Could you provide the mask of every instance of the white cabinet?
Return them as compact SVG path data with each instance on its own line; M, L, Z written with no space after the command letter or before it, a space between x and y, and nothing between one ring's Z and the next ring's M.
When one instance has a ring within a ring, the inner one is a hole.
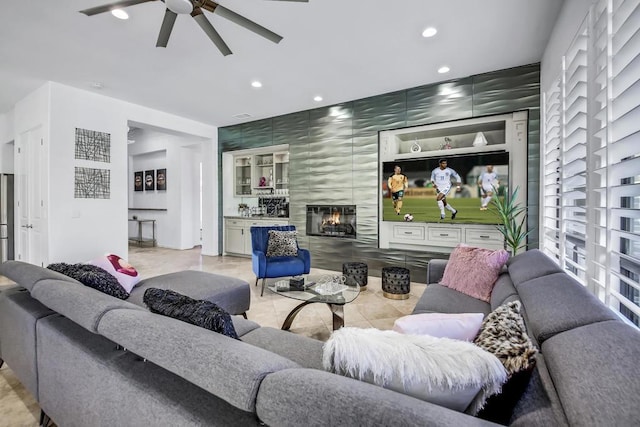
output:
M251 255L252 249L250 227L256 226L289 225L288 220L267 217L265 218L237 218L225 217L224 240L225 253L236 255Z
M287 150L283 151L280 145L278 151L265 152L264 149L248 150L234 156L234 196L261 196L274 194L284 196L288 196L289 172L289 154Z

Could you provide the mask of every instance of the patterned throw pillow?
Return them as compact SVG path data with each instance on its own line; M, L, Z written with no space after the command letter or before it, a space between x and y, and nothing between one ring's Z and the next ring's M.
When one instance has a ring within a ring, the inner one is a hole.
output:
M451 254L449 260L446 265L444 273L440 284L475 298L486 302L490 302L491 292L502 268L508 260L509 254L504 250L492 250L462 245L458 245Z
M498 307L486 317L474 342L478 346L495 355L504 365L510 375L523 370L527 370L535 364L535 357L537 350L526 332L526 328L521 313L521 301L514 301Z
M206 300L196 300L171 290L154 288L148 288L145 292L143 298L144 303L148 306L151 312L171 317L228 336L235 339L239 339L231 318L230 314L214 303Z
M268 245L266 255L267 257L286 256L298 256L297 231L287 231L269 230Z
M512 412L520 398L527 388L535 363L536 349L526 332L526 328L521 313L521 301L514 301L500 306L487 316L474 343L494 355L502 362L508 373L508 380L502 387L501 393L489 397L483 409L478 413L478 417L483 419L501 424L509 424Z
M121 286L116 278L104 269L90 264L80 264L54 263L46 267L49 269L61 273L74 279L82 283L86 286L93 288L104 293L123 300L129 298L129 293Z

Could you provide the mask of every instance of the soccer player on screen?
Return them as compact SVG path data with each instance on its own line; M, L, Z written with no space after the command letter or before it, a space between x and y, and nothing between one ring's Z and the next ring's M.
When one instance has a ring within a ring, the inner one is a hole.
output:
M481 190L481 205L480 210L487 210L487 207L493 196L494 188L498 188L499 184L498 176L496 172L494 172L494 167L491 165L487 165L486 171L481 174L478 180L478 185Z
M404 192L408 187L408 179L405 175L401 173L401 168L397 164L394 168L394 174L388 178L388 188L390 189L394 210L398 216L400 213L402 207Z
M445 219L445 208L452 212L451 219L454 220L458 211L449 204L447 203L446 196L450 191L452 186L451 177L455 178L457 186L457 190L461 189L462 180L458 173L454 170L448 167L447 167L447 159L439 159L439 166L432 171L431 176L431 181L434 186L437 195L436 197L437 203L441 213L440 218L441 220Z

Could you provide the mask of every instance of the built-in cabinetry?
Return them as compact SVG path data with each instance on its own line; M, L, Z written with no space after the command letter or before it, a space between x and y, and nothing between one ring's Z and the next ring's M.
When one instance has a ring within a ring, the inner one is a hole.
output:
M225 217L225 223L224 232L225 240L224 244L225 248L225 253L237 255L251 255L251 240L250 227L255 226L288 225L288 219L266 217L256 218Z
M288 195L289 171L289 156L288 151L268 152L261 150L254 153L246 152L234 156L234 194L237 196L260 196L269 194L282 195Z
M385 217L385 206L390 204L389 193L381 190L379 208L379 247L384 248L449 252L460 243L489 248L504 248L504 239L495 224L475 222L473 215L465 215L460 209L456 220L450 220L451 213L447 212L445 220L439 220L435 189L430 182L431 170L437 167L439 158L448 159L449 167L466 162L466 170L462 177L462 186L458 191L452 190L447 197L452 205L464 206L468 213L478 214L480 206L479 175L486 170L487 157L496 156L506 159L499 185L501 191L510 192L519 187L519 202L526 205L524 198L527 193L527 131L528 113L524 111L506 114L482 117L380 132L380 176L384 188L393 165L412 166L419 164L421 169L410 178L410 187L405 193L404 206L412 206L411 200L421 200L422 205L434 210L426 220L424 216L414 215L421 219L403 223L403 215L396 216L388 205ZM477 164L473 163L477 154Z

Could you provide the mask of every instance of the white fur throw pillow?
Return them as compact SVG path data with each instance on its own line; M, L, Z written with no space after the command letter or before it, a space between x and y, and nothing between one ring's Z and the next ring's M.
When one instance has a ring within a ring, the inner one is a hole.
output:
M500 391L501 386L507 377L507 372L495 356L468 342L428 336L405 335L392 331L343 327L333 333L331 338L324 344L323 365L326 370L385 387L430 402L459 411L463 411L475 415L482 407L487 397Z
M394 323L393 330L399 333L417 335L427 335L442 338L447 338L468 341L473 341L480 329L484 316L482 313L422 313L400 317Z

